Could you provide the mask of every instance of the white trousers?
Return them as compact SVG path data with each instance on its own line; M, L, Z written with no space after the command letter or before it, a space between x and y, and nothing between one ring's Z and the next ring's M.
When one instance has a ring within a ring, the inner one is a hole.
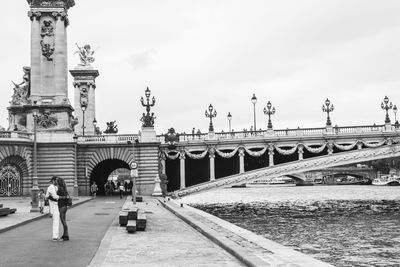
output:
M59 237L59 232L60 216L57 202L56 202L49 200L50 213L52 214L52 236L53 240L54 238L58 239Z

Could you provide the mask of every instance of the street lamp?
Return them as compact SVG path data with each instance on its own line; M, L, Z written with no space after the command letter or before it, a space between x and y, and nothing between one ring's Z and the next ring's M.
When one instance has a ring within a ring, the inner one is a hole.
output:
M391 101L389 104L389 98L386 96L385 95L383 102L381 104L381 108L384 110L386 110L385 124L390 124L390 122L391 122L388 114L388 110L393 108L393 105Z
M141 97L141 103L143 107L146 107L146 113L143 113L141 120L143 123L142 127L153 127L155 118L153 113L150 114L151 106L152 108L155 104L155 98L153 95L152 99L152 103L150 103L150 98L151 92L149 88L147 87L146 91L145 89L146 103L145 102L143 97Z
M273 108L272 105L270 101L268 101L267 106L268 107L264 107L264 114L267 115L268 115L268 129L272 129L271 115L275 114L276 111L274 106Z
M231 116L230 112L228 112L227 118L229 122L229 132L231 132L231 126L232 114Z
M397 119L397 112L398 110L396 105L393 106L393 110L395 117L395 127L397 128L399 125L399 123Z
M210 118L209 132L214 132L214 130L212 122L212 118L215 118L217 115L216 109L215 111L213 107L211 103L208 108L209 109L205 111L205 116L209 118Z
M257 130L256 125L256 117L255 106L257 102L257 98L253 92L253 95L251 99L251 101L253 104L253 111L254 127L254 131L256 131Z
M85 112L87 107L86 105L82 105L81 108L83 113L82 114L82 135L85 136L85 127L86 129L85 124Z
M332 124L330 118L329 113L334 111L334 108L333 103L332 105L330 101L328 98L324 101L326 102L322 105L322 111L327 113L327 119L326 126L331 126Z
M37 161L37 123L38 115L39 111L35 100L33 106L32 104L33 124L33 131L34 135L33 136L34 140L33 147L33 177L31 193L31 208L30 212L39 212L38 201L38 190L39 192L38 183Z

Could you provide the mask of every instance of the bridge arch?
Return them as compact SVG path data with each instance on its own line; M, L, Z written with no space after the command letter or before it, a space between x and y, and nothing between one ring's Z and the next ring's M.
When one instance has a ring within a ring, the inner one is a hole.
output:
M104 186L110 174L117 169L121 169L122 168L126 169L130 169L128 163L124 161L117 159L108 159L101 162L94 167L90 175L90 186L95 181L98 186L98 195L105 195L105 190Z

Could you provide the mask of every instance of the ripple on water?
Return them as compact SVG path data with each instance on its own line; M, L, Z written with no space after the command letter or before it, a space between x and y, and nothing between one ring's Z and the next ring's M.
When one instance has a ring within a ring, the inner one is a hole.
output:
M236 189L220 190L224 193L214 192L214 196L208 194L191 198L187 198L183 201L196 207L270 239L337 266L400 266L400 197L400 187L346 186L316 186L298 190L299 187L276 188L276 192L273 188L240 191ZM245 201L240 202L241 195ZM253 202L250 196L254 195Z

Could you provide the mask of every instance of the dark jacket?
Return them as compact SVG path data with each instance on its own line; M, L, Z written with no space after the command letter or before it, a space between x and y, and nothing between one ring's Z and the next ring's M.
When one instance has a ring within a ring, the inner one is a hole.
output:
M68 194L66 190L64 193L64 191L59 189L57 192L57 195L61 197L59 199L58 201L58 205L59 209L61 207L67 206L67 199L65 198Z

